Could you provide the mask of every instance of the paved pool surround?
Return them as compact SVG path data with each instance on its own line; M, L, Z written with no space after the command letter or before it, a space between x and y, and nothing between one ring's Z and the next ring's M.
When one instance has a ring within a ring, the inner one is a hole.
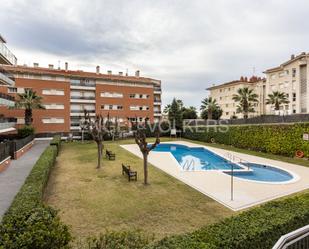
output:
M161 152L150 152L148 160L154 166L188 185L202 193L210 197L229 208L235 211L241 210L256 205L281 197L301 191L309 188L309 168L302 166L240 153L230 151L211 147L184 141L175 141L165 142L171 145L171 143L185 145L191 147L203 147L223 157L228 153L234 155L252 163L267 165L279 168L291 173L294 177L292 181L280 183L257 182L234 177L234 199L231 201L231 176L219 170L199 171L183 171L174 157L171 153ZM142 158L141 152L136 144L121 145L121 147L127 150L137 156Z

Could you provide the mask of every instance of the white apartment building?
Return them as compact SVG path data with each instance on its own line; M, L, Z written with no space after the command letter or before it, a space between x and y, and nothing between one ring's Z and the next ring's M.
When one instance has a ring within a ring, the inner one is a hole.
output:
M237 107L238 103L233 100L233 95L237 94L237 90L244 87L248 87L250 89L254 89L254 92L259 96L258 98L259 102L254 105L255 113L249 113L249 117L259 116L260 115L265 114L265 95L266 91L265 84L265 80L254 76L249 79L242 77L238 80L236 80L222 84L218 85L214 85L206 90L210 91L209 97L216 99L218 104L223 111L221 119L229 119L235 116L238 118L243 118L243 113L237 113Z
M290 59L286 62L277 67L269 69L264 72L267 78L266 91L267 96L275 91L285 92L288 96L289 104L285 104L280 107L280 111L276 113L273 106L267 105L266 108L267 114L283 114L304 113L308 113L309 109L309 102L308 98L309 86L307 82L309 71L307 65L309 57L308 53L302 53L297 56L292 55Z

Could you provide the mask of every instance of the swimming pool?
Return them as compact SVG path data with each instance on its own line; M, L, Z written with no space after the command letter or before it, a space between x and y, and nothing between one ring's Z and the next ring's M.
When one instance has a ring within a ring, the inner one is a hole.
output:
M219 170L227 174L231 174L232 165L234 170L233 175L240 178L253 181L268 182L284 182L292 180L293 176L288 172L278 168L270 166L251 163L234 163L227 159L203 147L189 147L184 145L165 143L159 145L152 151L157 152L166 152L171 153L178 163L181 169L185 171L196 171Z

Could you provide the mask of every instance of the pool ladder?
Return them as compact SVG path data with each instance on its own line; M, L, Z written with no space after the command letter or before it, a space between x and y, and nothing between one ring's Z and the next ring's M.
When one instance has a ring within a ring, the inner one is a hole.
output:
M229 162L232 163L238 163L248 168L248 170L250 169L249 162L243 159L228 152L226 153L226 157L227 157Z
M186 161L182 167L183 170L190 171L188 170L194 171L195 169L195 162L193 158L190 162L190 160L186 160Z

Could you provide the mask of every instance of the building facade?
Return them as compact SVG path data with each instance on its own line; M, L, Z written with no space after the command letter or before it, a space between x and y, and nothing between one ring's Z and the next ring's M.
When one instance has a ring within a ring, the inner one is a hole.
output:
M280 111L275 111L273 106L266 106L267 110L267 114L282 114L286 115L296 113L308 113L309 109L309 97L308 93L309 91L309 87L308 80L309 70L307 65L309 60L309 54L303 53L297 56L292 55L290 59L286 62L277 67L269 69L264 72L266 75L267 80L266 89L266 95L270 94L275 91L283 92L287 94L289 100L289 104L284 104L280 106Z
M210 91L209 92L209 96L216 100L218 104L223 111L221 119L243 118L243 113L237 113L237 107L238 103L233 100L233 95L237 94L237 90L244 87L248 87L249 89L253 89L256 94L258 94L258 98L259 102L254 104L254 108L255 112L253 113L249 113L249 117L257 116L265 114L266 109L265 108L265 101L266 87L265 80L254 76L249 79L242 77L238 80L236 80L218 85L214 85L206 90Z
M23 93L28 87L42 97L42 101L45 108L44 110L33 110L33 125L36 129L36 133L65 133L79 131L80 120L84 115L84 110L87 110L91 116L102 115L105 117L110 116L111 120L117 119L122 125L129 125L130 121L144 121L146 117L152 122L158 122L161 117L161 81L149 78L141 77L139 70L132 76L125 75L121 72L114 74L109 70L106 74L100 73L100 67L97 66L95 72L74 71L68 69L68 63L65 63L65 69L55 68L51 64L47 68L39 67L38 63L34 63L33 67L12 65L0 65L0 69L9 74L15 81L15 85L4 85L0 86L0 92L15 97L19 93ZM0 112L7 116L12 116L17 118L17 127L24 124L24 110L13 110L6 108L0 106Z
M14 99L15 98L4 92L0 92L0 133L10 132L15 130L16 118L15 120L14 116L10 117L6 116L5 114L6 113L1 111L1 110L9 108L15 105ZM0 35L0 64L7 65L14 65L17 63L17 59L13 53L7 48L6 44L6 40ZM14 87L15 83L13 75L9 74L10 73L4 70L5 69L0 69L0 88L5 87L3 88L10 87Z

